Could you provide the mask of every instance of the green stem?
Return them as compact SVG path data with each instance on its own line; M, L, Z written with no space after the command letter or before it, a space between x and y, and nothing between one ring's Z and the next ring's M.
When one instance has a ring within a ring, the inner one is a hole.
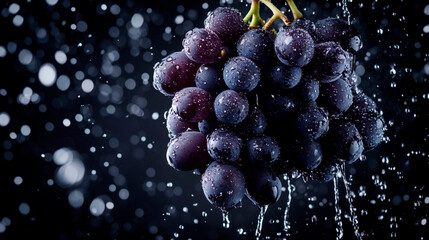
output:
M250 24L250 27L255 27L262 26L266 23L265 22L260 16L259 9L260 11L260 0L252 0L251 8L250 9L246 16L245 16L243 20L246 24L250 19L252 16L252 20Z
M260 0L260 2L261 2L265 5L272 11L273 15L265 25L264 24L264 29L267 29L275 20L280 18L286 25L290 25L291 23L287 17L274 5L268 0Z
M303 15L299 10L295 4L293 0L286 0L286 1L291 9L294 17L294 22L298 20L298 19L302 19L303 17Z

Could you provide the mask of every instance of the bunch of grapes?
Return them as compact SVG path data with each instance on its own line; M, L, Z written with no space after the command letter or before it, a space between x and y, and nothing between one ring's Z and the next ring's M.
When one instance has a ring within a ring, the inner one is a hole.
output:
M154 87L166 96L173 96L172 105L168 113L166 124L171 139L166 153L168 164L180 171L192 171L202 175L202 188L209 202L223 211L228 211L239 206L245 195L259 207L275 203L281 195L281 183L279 176L286 174L291 177L303 177L321 182L331 181L341 165L354 163L366 151L374 148L382 141L385 125L374 101L360 90L354 70L356 54L362 46L361 38L356 28L338 18L328 18L313 22L304 18L292 1L288 1L294 15L294 21L290 22L269 0L252 1L251 9L244 19L239 11L232 8L220 7L209 13L204 23L204 28L196 28L188 32L183 41L183 50L171 54L154 66ZM266 22L259 17L259 5L261 1L273 11L273 17ZM269 26L279 17L286 24L277 31Z

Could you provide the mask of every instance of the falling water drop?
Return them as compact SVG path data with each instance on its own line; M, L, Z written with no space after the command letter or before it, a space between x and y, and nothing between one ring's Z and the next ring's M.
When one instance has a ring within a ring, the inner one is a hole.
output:
M223 227L228 229L230 226L230 222L228 214L228 211L222 211L223 222L222 226L223 224Z
M286 234L286 236L290 236L288 232L291 227L289 219L289 214L291 202L292 196L292 187L289 176L286 173L285 178L287 186L288 193L288 197L284 213L284 220L283 225L284 223L284 229L283 229Z
M351 183L346 179L345 168L345 164L341 164L339 171L340 169L341 178L343 179L343 183L345 188L346 194L345 196L349 204L350 213L351 217L351 222L353 226L354 232L357 239L362 240L362 236L359 230L359 223L358 221L356 212L353 206L353 198L350 193L350 185Z
M339 193L338 180L338 176L336 175L333 180L334 185L335 199L335 210L336 214L335 214L336 230L337 234L336 236L336 240L338 240L342 239L343 235L343 229L341 215L341 209L339 203Z
M342 6L343 16L347 18L348 25L351 25L351 14L349 10L348 11L347 0L342 0Z
M268 208L268 205L265 205L260 207L260 212L258 216L258 221L256 230L255 234L256 240L259 240L260 236L261 236L263 221L265 214Z

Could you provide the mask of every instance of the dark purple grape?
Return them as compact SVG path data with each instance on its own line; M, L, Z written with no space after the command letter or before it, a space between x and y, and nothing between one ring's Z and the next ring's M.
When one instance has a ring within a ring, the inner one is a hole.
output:
M231 131L224 128L220 128L215 130L207 136L207 148L210 156L215 160L221 162L234 162L239 158L241 149L243 144L241 138L235 133Z
M314 79L324 83L335 81L336 79L340 78L346 67L347 54L341 47L338 43L334 42L324 42L315 45L313 58L307 69Z
M265 101L266 110L269 116L273 119L282 120L290 116L293 112L295 109L295 101L291 98L285 95L279 94L272 94L274 95L269 95Z
M175 136L179 134L188 130L197 130L198 128L197 123L188 122L179 117L173 110L174 109L170 108L167 118L166 123L167 129L171 136Z
M376 112L376 103L369 97L363 93L360 93L353 96L353 103L347 112L347 115L353 119L359 119L361 115L368 114L366 113L372 112Z
M204 120L210 114L213 109L213 99L209 93L202 89L195 87L187 87L176 93L172 101L172 108L175 113L179 116L186 121L191 122L198 122Z
M302 138L309 141L315 140L327 132L329 128L329 121L327 112L324 109L314 105L309 105L301 108L296 114L295 123L297 127L297 131Z
M385 124L384 120L382 116L376 112L369 112L362 115L356 119L351 119L355 125L361 135L363 139L364 146L366 150L370 150L374 148L379 144L380 144L383 139Z
M291 88L291 93L297 101L309 103L307 102L315 102L316 100L319 96L319 88L320 84L319 82L308 77L304 75L298 85L292 89Z
M207 17L204 22L205 28L211 30L217 34L223 42L228 43L236 42L243 32L244 28L245 28L243 20L241 14L237 9L224 7L218 7L213 11L209 12Z
M207 145L206 136L200 132L194 131L188 131L180 134L175 138L170 141L167 151L167 160L170 166L171 166L177 170L184 171L192 170L200 167L210 161L210 157L207 151Z
M177 92L186 87L190 87L195 86L195 76L200 64L194 62L189 59L183 51L181 52L176 52L171 54L165 58L160 62L156 63L154 67L153 85L155 89L167 96L173 96Z
M298 20L292 23L292 27L293 26L297 28L300 28L306 30L312 37L314 41L315 38L315 30L316 28L315 23L310 20L306 19L298 19Z
M278 201L281 195L281 191L282 185L280 179L271 171L266 168L250 167L245 169L246 191L247 196L255 205L259 206L263 206L273 204Z
M221 126L221 125L213 111L207 118L198 123L198 128L200 132L206 135L210 134L213 131Z
M341 78L333 82L327 83L322 83L320 86L320 95L318 101L320 102L321 106L325 107L329 111L335 113L341 113L347 111L353 103L353 95L350 86Z
M202 175L205 171L209 165L212 161L209 162L201 166L200 167L193 170L193 174L198 175Z
M258 85L260 78L260 70L258 66L251 60L245 57L237 56L239 57L234 57L228 60L225 65L223 71L223 77L226 84L231 90L242 92L248 92L254 89Z
M237 43L237 49L238 55L250 59L259 66L264 66L270 63L273 58L274 54L274 40L275 36L270 32L263 29L257 28L249 31L243 34L240 38Z
M342 78L346 80L347 80L351 78L353 73L354 73L354 67L356 64L356 57L352 53L345 51L344 51L346 59L345 62L345 68L342 74ZM347 82L351 85L349 86L355 86L355 82L351 81L353 82Z
M218 120L224 123L231 124L237 124L243 121L246 117L248 115L249 107L248 101L246 97L243 93L239 93L233 90L225 90L218 95L215 100L214 105L215 113Z
M315 169L321 162L322 160L322 148L320 144L316 141L306 141L304 142L298 142L295 146L295 151L297 159L296 160L296 166L300 169L307 171Z
M195 29L188 31L185 36L182 43L186 54L188 58L195 62L205 64L214 62L218 60L221 55L221 52L223 48L223 44L219 37L212 31L207 29L203 29L195 28Z
M222 73L223 74L222 68L223 67L218 64L214 63L212 64L205 64L201 65L196 74L195 83L196 81L196 86L207 91L208 92L213 93L217 93L227 89L227 87L223 79Z
M246 136L250 136L264 133L264 132L267 127L267 120L264 114L259 108L255 107L249 112L249 116L245 118L245 120L239 124L238 129L240 130L240 134Z
M284 64L288 66L302 67L308 64L311 60L313 56L314 50L314 42L312 38L308 32L304 29L298 28L291 26L287 26L281 28L278 33L274 44L275 48L275 52L279 60Z
M326 159L321 162L321 163L317 168L310 172L310 178L315 181L318 182L322 183L331 181L335 176L337 172L336 165L332 162L336 161L331 159Z
M243 175L239 169L231 165L221 163L214 161L209 166L204 173L202 177L202 188L205 195L209 202L223 211L227 211L237 207L240 203L244 197L245 187L245 179Z
M302 76L302 72L301 68L297 67L290 67L285 65L281 63L278 63L270 68L268 74L268 79L273 87L277 89L281 89L284 90L292 88L296 86L300 81Z
M355 94L357 94L361 91L358 88L359 85L361 80L360 79L355 72L352 72L349 76L345 78L346 74L344 72L343 75L343 79L348 83L352 90L352 93Z
M255 137L249 140L246 144L247 152L247 156L250 163L254 165L263 166L267 166L278 159L280 152L280 148L277 142L273 138L269 136L264 135L262 136Z
M228 60L230 58L238 56L237 50L235 45L224 45L224 49L226 52L226 56L220 60Z
M317 42L324 42L333 41L341 43L342 48L353 53L355 53L362 48L362 42L361 37L359 33L355 27L350 25L345 21L341 19L333 18L328 18L317 21L315 24L316 28L316 38Z
M329 155L334 157L334 159L350 164L356 161L361 155L364 149L362 138L360 134L354 124L349 122L344 122L342 119L337 121L331 121L330 125L330 129L324 141L324 149L326 149Z
M285 152L285 150L288 146L283 145L283 142L282 145L280 156L278 159L270 164L270 168L275 174L280 176L286 174L290 175L289 174L296 170L295 165L295 163L291 160L296 158L294 157L296 156L289 156L292 150L288 149ZM287 155L289 155L288 156L284 156Z

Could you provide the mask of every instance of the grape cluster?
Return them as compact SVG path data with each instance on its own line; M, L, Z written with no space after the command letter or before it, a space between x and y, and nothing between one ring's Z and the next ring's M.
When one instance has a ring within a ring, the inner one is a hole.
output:
M183 42L183 50L171 54L154 66L154 87L166 96L174 96L166 121L167 128L171 138L167 152L168 163L175 169L183 171L193 170L202 175L202 188L209 202L224 211L238 207L245 195L259 207L277 202L281 194L281 183L279 177L285 174L300 176L321 182L330 181L338 170L338 165L354 163L365 152L375 147L382 141L385 124L383 118L377 110L375 102L358 88L354 70L356 52L363 46L357 29L341 19L329 18L313 22L303 18L279 29L278 33L269 28L253 28L246 25L239 11L232 8L220 7L209 13L203 28L195 28L187 33Z

